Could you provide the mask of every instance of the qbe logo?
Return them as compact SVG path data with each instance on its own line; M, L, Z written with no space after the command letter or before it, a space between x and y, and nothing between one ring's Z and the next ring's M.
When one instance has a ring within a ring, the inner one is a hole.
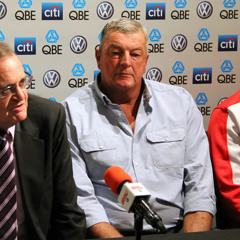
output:
M21 8L30 8L32 5L32 1L30 0L19 0L19 2L18 3Z
M113 5L109 2L104 2L100 3L97 7L97 14L99 17L100 18L104 20L106 20L112 17L112 16L114 12L114 10Z
M165 3L146 3L146 19L149 20L164 20L165 18Z
M224 0L224 2L223 3L225 8L231 8L235 7L236 3L236 1L234 0Z
M17 55L35 55L36 53L36 38L25 38L19 37L21 38L15 38L14 48Z
M193 71L193 84L211 84L212 82L212 68L194 68Z
M75 7L73 8L78 8L79 9L84 8L86 4L85 0L73 0L72 5Z
M4 18L7 12L7 10L6 5L2 2L0 0L0 19Z
M218 51L237 51L238 43L238 35L219 35L218 40Z
M46 86L50 88L54 88L59 85L61 78L60 74L55 70L50 70L46 72L43 77L43 81Z
M63 3L42 3L42 20L63 20Z
M126 8L131 9L133 9L137 7L137 0L126 0L125 3Z

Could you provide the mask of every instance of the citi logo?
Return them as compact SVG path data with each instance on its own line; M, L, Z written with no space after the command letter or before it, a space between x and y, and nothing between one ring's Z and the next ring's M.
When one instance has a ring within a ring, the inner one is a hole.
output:
M6 5L2 2L0 0L0 19L4 18L7 12L7 10Z
M85 38L81 36L75 36L75 38L74 36L70 42L70 47L73 52L79 54L83 53L87 48L87 42Z
M165 18L165 3L146 3L146 19L149 20L164 20Z
M193 84L211 84L212 82L212 68L194 68L193 71Z
M185 50L185 49L187 46L187 40L185 36L180 34L179 34L175 36L174 36L171 42L171 45L173 49L174 50L178 52L180 52L184 50Z
M73 76L83 76L85 72L85 70L83 66L81 65L83 64L77 63L76 63L73 68L72 71Z
M18 5L19 3L20 8L30 8L32 5L32 1L30 0L19 0Z
M154 67L154 68L149 69L146 74L146 78L150 80L152 80L160 82L162 79L162 73L159 68Z
M97 14L99 17L100 18L104 20L106 20L112 17L113 13L114 13L114 9L112 4L108 2L104 2L100 3L97 7Z
M85 0L73 0L72 4L74 8L79 9L80 9L84 8L86 4Z
M197 7L197 13L200 18L205 19L209 18L211 15L213 11L213 7L212 6L209 2L205 1L201 2Z
M19 37L21 38L15 38L14 45L15 53L18 55L35 55L36 53L36 38L23 38Z
M238 43L238 35L219 35L218 40L218 51L237 51Z
M94 82L97 78L97 76L100 72L100 70L94 70Z
M63 20L63 3L42 3L42 20Z
M232 8L236 5L236 1L234 0L224 0L223 4L225 8Z
M55 70L50 70L46 72L43 77L43 81L46 86L50 88L54 88L60 83L61 79L60 74Z
M136 8L137 4L137 0L126 0L125 3L126 8L131 9L132 9Z

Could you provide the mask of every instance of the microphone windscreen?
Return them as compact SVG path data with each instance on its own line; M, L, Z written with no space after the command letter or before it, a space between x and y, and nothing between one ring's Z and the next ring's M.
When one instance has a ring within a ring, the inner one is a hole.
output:
M113 166L109 168L105 171L104 178L106 183L111 189L114 193L118 195L119 193L119 187L122 183L129 182L133 182L132 178L121 168L117 166Z

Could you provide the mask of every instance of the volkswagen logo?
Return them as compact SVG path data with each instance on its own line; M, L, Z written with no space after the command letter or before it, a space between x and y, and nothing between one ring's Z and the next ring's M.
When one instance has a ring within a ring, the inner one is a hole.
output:
M223 102L227 99L227 97L223 97L225 98L220 99L217 105L221 104Z
M154 67L154 68L149 69L146 74L146 78L152 80L160 82L162 79L162 73L159 68Z
M171 43L173 50L178 51L176 52L180 52L184 50L187 46L187 40L185 36L180 34L179 34L175 36L174 36Z
M46 86L50 88L54 88L59 84L61 79L60 75L57 71L53 70L50 70L46 72L43 77L43 81Z
M70 47L73 52L79 54L83 53L87 48L87 42L85 38L81 36L76 36L72 38L70 42Z
M97 7L97 14L101 19L106 20L112 17L113 13L114 13L114 9L112 4L108 2L104 2L100 3Z
M0 1L0 19L4 18L7 12L7 9L4 3Z
M205 19L209 18L211 15L213 11L213 7L212 6L209 2L205 1L201 2L197 7L197 13L200 18Z

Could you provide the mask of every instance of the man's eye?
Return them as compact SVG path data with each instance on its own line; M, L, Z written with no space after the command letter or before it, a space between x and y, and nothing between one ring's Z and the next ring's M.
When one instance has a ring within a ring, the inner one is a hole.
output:
M111 55L117 56L121 55L119 54L121 53L116 51L111 53L113 54Z
M25 85L25 79L22 79L19 83L19 85L20 87Z
M2 95L6 95L10 94L11 90L10 88L7 88L1 91Z

